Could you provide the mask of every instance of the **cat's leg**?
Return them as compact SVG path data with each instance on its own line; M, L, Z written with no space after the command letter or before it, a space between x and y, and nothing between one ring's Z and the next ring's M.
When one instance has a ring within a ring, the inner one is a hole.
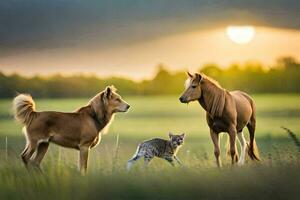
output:
M144 166L147 167L148 166L150 162L154 157L155 156L147 154L145 155L144 156Z
M176 156L174 156L174 158L177 162L178 164L182 165L182 163L180 159Z
M156 153L156 149L152 146L148 147L144 153L144 167L147 167L152 159L155 157Z
M171 157L166 157L165 160L166 160L173 166L175 166L174 159Z

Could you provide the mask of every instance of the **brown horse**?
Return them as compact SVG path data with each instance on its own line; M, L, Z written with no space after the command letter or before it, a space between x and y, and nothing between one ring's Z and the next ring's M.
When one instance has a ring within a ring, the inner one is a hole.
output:
M188 103L192 101L198 101L206 112L207 123L210 129L210 133L214 146L214 152L218 166L221 167L220 154L219 132L227 132L229 135L231 160L233 165L237 160L239 165L244 165L246 151L248 145L248 154L252 160L259 160L259 156L254 137L256 124L255 107L253 100L248 94L240 91L228 91L223 88L215 81L203 74L198 73L192 74L188 73L189 77L187 80L185 85L186 89L179 99L181 103ZM250 136L250 144L247 143L242 131L245 126L247 126ZM241 157L238 159L236 144L236 137L237 135L241 145Z

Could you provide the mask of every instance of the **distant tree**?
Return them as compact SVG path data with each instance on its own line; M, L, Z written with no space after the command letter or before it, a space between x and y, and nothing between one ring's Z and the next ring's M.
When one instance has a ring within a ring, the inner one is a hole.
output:
M299 68L300 67L300 63L297 62L295 58L291 57L280 57L282 58L278 58L277 61L276 66L281 69Z
M125 95L179 95L183 90L183 84L186 78L186 71L170 72L165 65L161 64L157 66L157 71L153 79L149 80L144 80L137 82L126 78L116 77L112 77L103 79L95 76L73 75L75 76L65 76L58 74L47 77L35 76L30 78L21 76L17 74L7 75L0 72L0 98L10 98L16 95L17 92L24 93L29 93L36 97L48 98L83 97L91 97L102 90L108 85L115 85L118 89L120 94ZM229 90L234 90L238 89L252 93L300 93L300 63L292 57L284 57L277 59L275 67L268 68L257 62L247 62L242 65L236 63L226 67L222 68L215 64L207 64L198 70L215 79L225 88Z
M203 66L200 70L202 72L207 75L212 77L213 78L217 78L221 75L222 71L220 67L219 67L215 64L207 64Z

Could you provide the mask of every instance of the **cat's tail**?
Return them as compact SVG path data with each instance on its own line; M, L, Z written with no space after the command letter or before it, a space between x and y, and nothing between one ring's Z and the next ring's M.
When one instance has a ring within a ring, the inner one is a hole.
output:
M140 150L141 144L139 144L136 151L133 156L129 161L128 159L127 166L127 170L128 172L131 168L134 162L138 160L141 156L140 154L139 156L139 152Z

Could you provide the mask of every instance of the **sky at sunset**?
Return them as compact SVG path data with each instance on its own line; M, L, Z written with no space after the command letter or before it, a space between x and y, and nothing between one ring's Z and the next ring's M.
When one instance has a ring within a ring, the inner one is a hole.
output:
M281 56L293 56L300 61L300 2L295 0L254 1L188 0L184 1L176 0L156 0L148 1L144 0L102 1L58 0L46 1L26 0L28 1L17 0L13 1L0 1L0 71L7 73L16 72L27 75L42 74L46 75L54 73L71 74L76 73L95 74L101 76L115 75L120 76L127 76L137 79L149 77L155 72L155 67L161 62L173 70L187 69L194 70L206 63L214 63L224 66L237 62L254 61L270 64L277 58ZM253 27L255 31L252 39L246 44L239 44L230 39L226 33L226 28L233 25L238 26L247 25Z

